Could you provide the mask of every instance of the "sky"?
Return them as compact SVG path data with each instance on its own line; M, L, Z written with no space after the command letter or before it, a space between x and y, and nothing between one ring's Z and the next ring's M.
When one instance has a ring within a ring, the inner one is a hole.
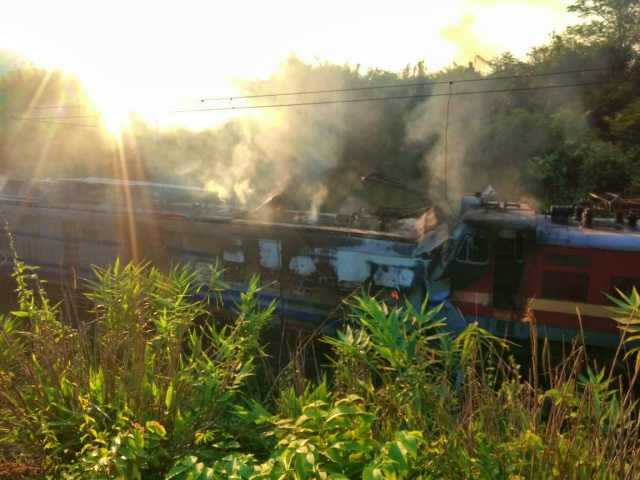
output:
M522 58L531 47L545 42L553 31L560 31L577 20L565 10L570 1L558 0L449 0L438 2L430 0L325 0L321 2L284 0L276 1L112 0L108 1L23 0L4 4L0 21L0 48L14 50L39 65L64 69L78 75L100 107L117 111L134 110L152 117L156 112L205 97L235 95L234 80L266 77L293 54L308 62L330 61L400 71L406 64L424 60L428 70L433 71L454 62L467 63L477 54L487 58L507 50Z

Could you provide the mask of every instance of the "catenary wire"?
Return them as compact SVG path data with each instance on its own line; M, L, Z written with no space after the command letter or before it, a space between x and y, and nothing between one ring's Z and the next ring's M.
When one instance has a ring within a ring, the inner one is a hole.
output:
M611 68L605 67L595 67L593 68L548 72L477 78L471 79L447 80L442 80L423 82L401 83L358 87L312 90L306 90L285 92L258 94L239 96L233 96L207 97L200 99L200 102L213 101L227 101L284 96L293 96L330 93L337 93L357 91L363 91L383 89L389 89L408 88L462 83L467 83L489 81L494 81L525 78L533 78L594 72L608 70Z
M343 99L320 100L316 101L251 105L229 106L172 110L167 113L173 114L241 110L269 108L340 104L384 101L397 100L420 99L435 97L473 95L529 91L544 90L563 88L571 88L598 85L605 82L596 80L595 82L589 82L535 86L466 91L462 92L400 95ZM28 117L16 116L11 117L14 120L58 120L80 118L93 118L100 117L100 114L77 114L72 115L52 116L41 115Z
M234 96L207 97L199 99L201 103L212 101L229 101L248 99L265 98L283 96L296 96L317 94L336 93L390 89L410 88L451 84L464 83L472 83L488 81L493 81L534 78L596 72L609 70L609 67L594 67L590 68L522 74L507 75L466 79L448 80L444 79L435 81L386 84L369 86L327 89L294 91L248 95ZM71 108L71 109L84 108L88 107L80 104L61 104L59 105L45 105L32 107L36 110Z
M591 82L549 85L530 87L523 87L483 90L447 93L402 95L345 99L326 100L303 102L250 105L205 108L173 110L169 112L173 114L180 113L190 113L220 111L239 110L268 108L289 107L318 105L341 104L395 100L418 99L435 97L450 96L472 95L500 93L541 90L545 90L559 88L566 88L590 86L604 83L600 81L598 82Z

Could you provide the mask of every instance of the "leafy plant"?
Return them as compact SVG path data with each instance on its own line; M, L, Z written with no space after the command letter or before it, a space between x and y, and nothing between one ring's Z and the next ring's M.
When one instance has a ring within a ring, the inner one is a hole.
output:
M584 346L577 342L558 365L550 362L548 344L543 345L540 364L525 379L509 352L512 345L472 323L454 337L446 332L441 309L402 301L391 304L363 293L349 301L349 315L335 337L322 339L332 351L321 381L304 380L302 388L274 380L268 396L256 397L254 366L256 358L264 355L259 338L275 307L260 308L258 279L249 282L231 322L216 321L209 311L224 286L216 269L204 278L188 267L176 267L164 274L147 264L117 264L97 271L87 296L92 302L89 319L72 328L63 321L60 306L51 303L36 271L16 260L17 308L0 319L0 454L31 472L67 479L234 479L238 480L504 478L632 478L640 471L638 405L634 391L638 369L626 381L616 373L615 358L609 369L589 363ZM635 290L615 300L613 313L625 334L620 348L637 357L639 295Z
M209 293L199 300L193 295L205 287L197 282L196 272L187 267L174 267L166 276L148 264L114 264L111 268L97 269L87 297L93 302L92 319L77 330L65 325L58 305L51 305L42 284L30 270L16 259L18 309L1 319L0 344L7 354L1 358L0 428L4 442L11 442L40 462L44 470L88 478L161 478L177 458L192 450L213 459L223 457L231 447L227 427L235 402L252 371L255 357L262 354L259 337L275 306L260 309L256 300L259 290L257 278L252 280L238 302L236 320L228 324L217 322L208 311ZM222 285L212 282L205 290L214 295ZM211 277L216 283L220 276L212 272Z

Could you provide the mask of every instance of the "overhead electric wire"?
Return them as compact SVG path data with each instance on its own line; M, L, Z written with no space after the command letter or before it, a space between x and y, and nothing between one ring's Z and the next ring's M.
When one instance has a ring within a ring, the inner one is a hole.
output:
M375 183L384 185L393 188L405 191L422 198L423 200L427 200L424 196L424 191L408 187L403 181L392 178L383 173L378 172L374 172L361 178L361 182L365 185Z
M79 115L73 114L75 115L69 115L47 116L42 115L25 117L21 116L12 116L11 119L19 121L22 120L58 120L63 119L86 118L96 118L102 116L99 114L87 114Z
M319 94L336 93L390 89L410 88L451 84L462 83L473 83L477 82L535 78L586 73L610 70L609 67L595 67L580 69L533 73L508 75L467 79L447 79L423 82L400 83L355 87L313 90L306 90L270 93L247 95L210 97L200 98L201 103L212 101L225 101L230 102L236 100L264 98L283 96L295 96ZM89 106L78 104L63 104L55 105L46 105L34 106L32 110L45 110L69 108L74 109L89 108Z
M67 126L88 127L98 128L101 126L97 124L91 124L71 122L62 121L71 117L20 117L12 116L8 119L18 121L34 121L46 124Z
M167 112L171 114L269 108L304 106L368 102L449 96L501 93L587 86L604 83L604 81L519 87L457 92L397 95L355 98L346 98L284 103L248 105L176 109ZM582 69L491 77L486 77L470 79L446 80L428 82L395 84L349 88L272 93L246 96L217 97L208 100L225 100L229 102L235 100L329 93L338 93L393 88L409 88L421 86L447 85L451 88L454 84L461 83L522 79L584 73L607 70L607 67ZM26 117L13 117L14 120L53 120L83 118L96 118L102 116L99 114L72 114L68 115L41 115ZM42 110L50 109L79 108L81 106L50 105L41 107ZM38 109L37 105L32 109Z
M238 96L233 96L207 97L200 99L200 102L213 101L229 101L247 99L264 98L282 96L295 96L316 94L337 93L357 91L363 91L383 89L391 89L421 87L428 86L443 85L453 83L467 83L487 81L494 81L524 78L533 78L594 72L601 71L610 70L610 67L593 67L595 68L580 69L550 72L546 72L488 77L475 78L471 79L445 80L430 81L426 82L398 83L382 85L328 89L292 91L286 92L258 94Z
M47 119L26 118L28 119L21 119L23 120L32 121L36 121L44 124L53 125L72 126L77 127L81 127L100 128L101 125L70 122L66 122Z
M309 106L356 103L396 100L421 99L435 97L490 94L554 89L561 88L571 88L596 85L604 83L601 81L596 82L590 82L521 87L516 87L497 89L455 92L386 96L323 100L303 102L249 105L174 110L167 112L171 114L239 110L286 107ZM100 114L85 115L47 116L17 117L12 117L13 120L61 120L73 118L93 118L100 117Z
M559 88L568 88L588 86L603 84L602 80L597 82L590 82L554 85L550 85L527 87L521 87L497 89L447 93L402 95L358 98L314 101L303 102L237 106L174 110L169 112L170 114L238 110L304 106L338 104L370 102L394 100L419 99L433 97L471 95L514 92L540 90Z
M84 109L91 108L91 106L90 105L82 104L52 104L48 105L37 105L31 108L36 109L67 109L65 108L74 109Z

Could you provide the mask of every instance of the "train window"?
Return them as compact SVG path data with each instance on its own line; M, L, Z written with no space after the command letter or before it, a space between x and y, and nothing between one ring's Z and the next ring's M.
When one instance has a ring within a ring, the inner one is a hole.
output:
M582 255L568 255L554 254L550 254L545 256L545 264L562 267L587 268L591 266L591 257Z
M587 302L589 284L589 276L587 273L577 272L551 271L544 271L541 280L541 295L543 298L581 302Z
M81 228L81 240L88 241L97 241L102 239L101 234L95 226L89 225L83 225Z
M242 282L245 280L247 272L245 254L243 248L243 242L239 239L234 239L231 245L224 249L223 254L224 280L232 282Z
M183 247L188 250L191 250L217 256L220 250L219 243L216 238L213 238L209 235L199 234L195 234L185 237Z
M496 256L503 256L508 257L518 262L522 262L524 257L524 237L521 232L516 232L509 230L502 230L499 234L494 243L494 252Z
M484 236L480 234L466 237L459 249L456 256L456 260L461 263L482 264L488 263L488 239Z
M634 287L638 290L640 290L640 278L634 277L613 277L611 280L611 285L610 290L613 295L617 295L618 294L617 290L619 290L626 295L630 293Z
M4 194L11 195L21 195L26 190L27 190L29 185L25 182L20 180L5 180L4 184L2 189Z
M278 240L264 239L259 239L259 244L260 266L270 270L278 270L281 266L281 244Z
M244 282L246 275L246 266L244 263L228 262L223 262L223 277L225 281L231 282L240 283Z

